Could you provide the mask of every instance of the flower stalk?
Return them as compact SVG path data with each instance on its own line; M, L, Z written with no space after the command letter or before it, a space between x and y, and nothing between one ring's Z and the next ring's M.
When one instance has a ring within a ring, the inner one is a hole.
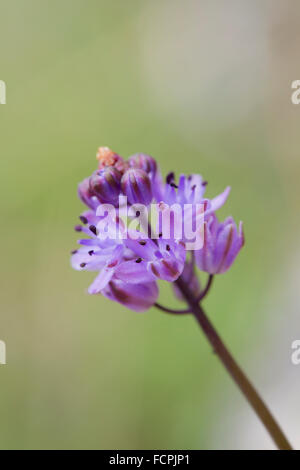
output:
M291 446L280 427L264 402L260 397L258 393L234 359L217 332L198 301L190 290L188 286L180 277L176 282L191 310L194 316L212 347L226 369L257 415L275 443L279 450L292 450Z

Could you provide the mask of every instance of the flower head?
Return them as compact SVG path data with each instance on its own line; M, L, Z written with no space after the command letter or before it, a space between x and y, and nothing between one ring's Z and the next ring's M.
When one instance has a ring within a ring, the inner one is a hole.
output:
M78 186L78 196L88 208L80 216L81 223L74 228L84 236L78 241L80 247L72 252L71 264L74 269L81 270L94 271L98 274L88 289L89 294L100 294L135 311L146 311L158 300L158 281L166 281L173 284L177 296L182 297L175 284L180 275L196 296L200 294L200 286L195 271L195 263L203 271L213 274L222 273L228 270L243 245L244 241L241 225L238 231L233 219L229 218L223 223L219 223L215 213L226 201L231 188L226 188L224 192L212 199L205 198L206 183L200 175L180 176L177 184L174 173L169 173L164 184L157 162L148 155L139 153L132 156L127 161L107 147L100 147L97 154L99 166L89 178L85 178ZM147 211L152 201L156 203L160 212L169 215L174 209L173 225L183 227L187 224L195 225L197 232L200 223L203 230L203 246L187 258L189 248L185 230L181 233L166 226L166 222L159 219L153 234L150 220L144 227L138 224L133 229L122 219L124 207L118 205L121 197L125 197L131 209L137 204L142 205ZM104 208L113 207L106 214Z

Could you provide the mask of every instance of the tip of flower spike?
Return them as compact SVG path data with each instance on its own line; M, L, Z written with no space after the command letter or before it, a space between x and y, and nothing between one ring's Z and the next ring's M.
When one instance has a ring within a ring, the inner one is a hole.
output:
M123 174L129 167L129 163L126 161L119 155L118 154L107 147L99 147L98 152L97 150L96 158L99 162L99 166L98 164L99 169L103 169L106 167L114 167Z
M108 147L99 147L96 155L96 159L98 160L100 165L104 167L105 166L113 166L118 159L120 157Z

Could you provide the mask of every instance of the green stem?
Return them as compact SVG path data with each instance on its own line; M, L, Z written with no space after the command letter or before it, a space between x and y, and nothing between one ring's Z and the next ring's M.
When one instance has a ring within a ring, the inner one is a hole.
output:
M187 302L197 321L217 355L241 391L244 395L267 430L275 443L280 450L292 450L291 446L278 424L261 398L244 373L238 365L230 353L203 310L190 290L188 286L180 277L176 282Z

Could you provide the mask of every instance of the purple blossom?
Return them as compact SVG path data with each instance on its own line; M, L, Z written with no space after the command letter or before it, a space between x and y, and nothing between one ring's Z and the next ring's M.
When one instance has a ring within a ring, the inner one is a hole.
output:
M109 299L117 302L128 308L137 312L142 312L147 310L154 305L158 297L159 292L158 287L156 282L150 282L138 284L131 284L116 280L111 282L103 289L102 294Z
M121 181L122 175L120 171L116 168L112 166L109 166L96 171L89 179L89 184L90 192L98 198L100 203L110 203L114 205L118 204L118 200L121 188Z
M78 186L78 195L82 202L90 208L92 209L96 209L99 203L96 196L91 192L90 185L90 178L85 178Z
M166 183L162 189L162 193L161 200L170 206L176 204L183 206L188 204L193 205L202 203L206 205L206 214L213 212L219 209L226 201L230 191L230 187L226 188L223 193L210 200L204 198L207 182L203 180L201 175L194 174L189 176L182 174L180 175L178 185L175 183L175 179L174 173L170 173L166 179Z
M153 157L149 155L141 153L137 153L137 154L132 155L128 160L130 167L140 169L144 171L148 174L149 174L151 178L155 176L157 171L157 164Z
M195 257L196 263L199 269L210 274L220 274L226 272L230 267L244 244L244 237L242 224L240 221L239 231L233 219L229 217L221 224L213 213L204 224L204 241L203 248L200 250L195 252Z
M243 244L243 236L241 228L238 232L234 221L230 218L220 225L214 213L226 202L230 189L226 188L224 192L212 199L205 198L206 183L200 175L180 175L177 185L174 173L169 173L164 184L156 160L145 154L137 154L130 157L128 161L106 147L100 147L97 154L99 167L91 176L78 185L78 193L81 200L88 208L80 217L81 224L74 228L84 236L78 242L80 247L72 252L71 264L74 269L81 270L94 271L98 274L88 289L89 294L100 294L135 311L144 311L150 308L157 300L159 292L157 281L171 282L179 298L180 294L174 283L181 276L196 296L200 294L200 285L196 275L194 259L201 270L213 274L225 272L231 265ZM143 204L147 207L152 201L157 203L162 212L175 204L180 209L185 208L181 222L174 215L173 224L203 223L204 246L187 259L188 246L184 235L178 237L173 229L167 234L166 227L159 221L153 238L148 237L149 229L131 229L121 220L122 210L118 206L119 196L126 196L129 204ZM108 233L118 225L121 236L103 237L103 222L107 223ZM107 203L114 205L114 215L98 215Z
M127 197L130 204L135 204L139 203L147 206L147 205L151 203L153 196L151 181L148 175L144 170L136 168L131 168L124 173L121 183L123 192Z
M127 232L128 238L123 240L111 239L101 240L97 234L96 224L80 229L90 237L79 240L81 247L73 253L71 261L74 269L79 270L100 271L88 290L90 294L107 293L109 284L116 281L118 286L122 282L122 291L130 293L130 303L133 304L133 294L136 290L138 306L138 311L142 310L142 305L138 292L141 284L156 284L157 280L175 281L180 275L184 267L186 252L182 241L166 240L158 240L157 244L140 232ZM154 297L154 292L159 292L153 288L144 291L150 294L150 299L145 299L144 305L148 307L151 298L152 305L158 297ZM81 217L93 222L98 223L97 217L91 218L90 212Z

